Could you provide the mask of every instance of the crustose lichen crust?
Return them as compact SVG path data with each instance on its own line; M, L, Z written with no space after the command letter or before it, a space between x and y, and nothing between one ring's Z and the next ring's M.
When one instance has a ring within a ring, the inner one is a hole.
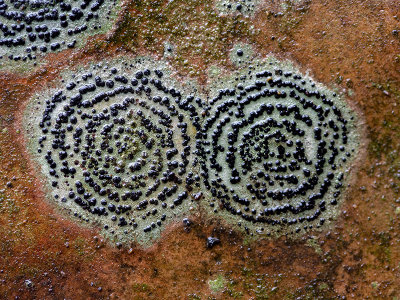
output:
M301 74L290 65L271 58L250 62L229 77L220 79L211 84L209 96L199 95L194 85L183 85L174 80L168 67L163 62L145 58L132 59L126 57L64 73L62 82L55 88L38 95L32 99L26 111L25 125L31 150L45 178L52 197L58 205L84 221L100 225L105 235L118 242L136 241L145 246L151 245L169 223L201 210L208 211L207 216L220 218L251 235L259 234L263 236L300 233L313 228L319 228L335 218L350 164L357 152L358 137L353 113L335 93Z

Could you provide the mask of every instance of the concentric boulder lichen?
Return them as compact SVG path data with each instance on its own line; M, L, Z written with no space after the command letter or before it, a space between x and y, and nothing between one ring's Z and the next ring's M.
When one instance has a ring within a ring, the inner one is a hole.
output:
M336 217L343 187L346 183L348 171L357 152L359 140L355 117L344 101L333 92L300 73L288 63L279 62L272 58L250 64L243 54L242 48L234 48L236 55L244 58L237 61L239 70L232 76L220 79L211 84L208 98L195 96L197 90L194 85L186 84L184 88L173 79L169 70L161 61L155 62L149 59L121 59L64 73L62 83L55 88L33 98L26 111L25 126L30 147L46 179L51 196L59 205L86 222L101 225L106 235L117 241L136 241L147 246L159 236L165 225L183 216L192 214L195 207L204 212L207 218L220 218L252 235L257 232L262 236L298 233L313 228L318 228Z
M100 64L72 72L64 73L61 85L47 93L36 96L27 108L25 124L31 148L47 180L52 197L61 207L66 208L77 217L88 222L101 225L107 235L114 236L116 241L136 241L144 245L159 235L163 226L178 216L184 215L194 205L191 194L200 183L200 177L195 170L191 136L195 131L193 125L196 115L195 106L202 104L191 95L183 96L182 91L172 79L165 65L144 59L114 61L107 64Z
M358 137L352 112L336 94L321 85L314 82L307 76L302 75L290 65L276 61L271 58L265 62L256 62L248 67L244 67L232 77L220 80L215 84L209 103L208 117L204 121L200 135L202 139L198 151L202 159L202 175L205 185L211 194L208 200L209 210L231 223L236 224L249 233L274 234L297 233L305 229L319 227L336 216L341 192L352 157L358 146Z
M57 0L0 0L0 67L17 63L34 61L38 58L43 56L47 53L69 48L73 48L85 36L103 32L110 26L111 18L113 18L113 11L118 1L116 0L93 0L73 1L67 0L63 1Z

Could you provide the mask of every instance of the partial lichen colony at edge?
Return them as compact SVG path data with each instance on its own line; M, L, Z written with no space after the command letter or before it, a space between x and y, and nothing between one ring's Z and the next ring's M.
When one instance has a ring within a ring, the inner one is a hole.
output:
M121 58L106 64L99 64L64 73L62 84L33 98L27 108L24 124L30 141L29 147L48 182L49 193L58 205L84 221L102 226L105 235L118 242L136 241L143 245L150 245L161 233L168 223L203 210L209 218L218 218L252 235L256 233L263 235L293 233L321 226L336 216L346 178L346 171L357 151L358 139L354 117L343 101L332 92L302 75L289 65L270 58L244 66L234 75L211 84L209 97L198 95L193 84L183 87L171 78L171 73L163 62L146 59Z
M114 16L113 11L118 1L114 0L110 1L106 0L84 0L80 2L76 1L40 0L36 1L26 0L0 0L0 66L9 65L13 63L21 64L21 62L35 62L37 58L44 56L47 53L74 47L82 40L83 36L91 35L103 32L108 29Z

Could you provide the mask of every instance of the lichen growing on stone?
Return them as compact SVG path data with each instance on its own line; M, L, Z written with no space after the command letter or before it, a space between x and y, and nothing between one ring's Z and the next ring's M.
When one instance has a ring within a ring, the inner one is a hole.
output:
M287 62L281 62L271 57L261 60L251 60L250 50L243 45L233 48L234 54L240 57L236 62L238 69L235 74L215 80L209 86L208 96L198 94L196 86L190 83L183 86L173 79L165 62L142 58L137 59L123 58L65 73L60 85L33 98L26 111L25 126L32 151L46 179L53 198L56 203L84 221L102 226L104 234L119 242L136 241L145 246L151 245L167 224L194 213L194 207L206 212L206 218L220 218L228 224L251 235L265 236L302 233L308 230L321 227L336 217L351 164L357 153L359 138L354 113L338 95L304 75Z
M136 0L127 2L127 8L114 32L109 38L110 44L134 53L148 53L165 59L174 66L174 68L179 74L202 80L204 79L206 67L217 62L225 67L229 66L228 58L229 46L233 41L242 40L248 40L254 38L255 30L246 22L242 14L222 14L216 9L214 0L193 0L189 1L183 0L166 1L162 0Z
M52 197L60 207L66 208L76 217L88 222L101 225L106 235L117 241L136 241L145 245L158 236L165 224L187 213L195 204L190 193L200 184L200 177L194 167L193 142L191 135L195 130L190 119L196 117L195 105L202 105L190 94L184 93L171 78L168 70L162 63L143 58L132 60L120 60L92 66L64 74L62 82L57 88L35 97L27 108L25 125L32 150L41 169L47 180Z
M335 218L351 162L357 153L359 138L354 114L340 97L330 90L301 73L289 64L271 58L246 63L234 75L214 83L210 93L208 115L203 124L199 135L203 139L197 151L202 158L202 174L204 184L211 194L207 199L210 215L216 215L250 234L257 233L264 236L297 233L314 228L318 228ZM243 54L236 49L237 55Z
M215 279L211 279L208 281L208 285L209 285L211 291L215 293L221 292L225 287L227 283L227 282L223 275L221 274L219 274Z
M0 68L10 67L11 65L36 64L37 59L42 58L46 53L53 52L75 47L77 45L82 45L85 37L99 33L103 33L110 28L120 1L114 0L109 1L101 0L84 0L80 2L67 0L63 1L55 0L41 0L37 1L25 0L0 0Z

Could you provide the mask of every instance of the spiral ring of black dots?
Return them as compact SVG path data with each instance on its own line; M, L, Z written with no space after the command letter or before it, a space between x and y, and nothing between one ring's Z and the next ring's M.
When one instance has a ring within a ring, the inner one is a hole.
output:
M52 187L56 192L55 198L63 205L68 204L75 216L87 221L95 218L111 234L129 233L133 232L139 236L158 230L162 225L188 209L191 204L191 192L202 182L197 172L193 171L195 164L190 133L193 129L192 125L199 121L196 110L201 101L190 95L185 98L177 88L167 86L163 80L165 76L162 70L145 68L140 70L136 65L124 66L124 72L114 68L98 67L65 83L63 88L54 93L45 103L43 114L39 123L41 134L38 141L38 155L45 159L46 168Z
M115 0L111 1L105 0L84 0L80 1L60 0L0 0L0 58L12 61L31 61L36 59L38 54L42 55L48 52L60 50L68 48L73 48L77 42L76 37L87 32L91 33L100 30L105 21L110 18L112 7L116 4Z
M205 185L211 193L210 209L217 213L225 214L225 218L231 218L249 233L255 232L270 234L275 230L281 233L283 228L290 228L286 232L297 233L304 229L319 227L325 223L326 219L337 204L343 183L344 175L342 171L350 157L349 144L348 118L353 119L349 114L345 115L339 107L335 105L335 94L328 96L309 79L277 67L267 65L250 71L236 79L236 85L231 88L220 89L209 103L208 115L198 135L202 141L198 143L198 155L202 157L201 172Z

